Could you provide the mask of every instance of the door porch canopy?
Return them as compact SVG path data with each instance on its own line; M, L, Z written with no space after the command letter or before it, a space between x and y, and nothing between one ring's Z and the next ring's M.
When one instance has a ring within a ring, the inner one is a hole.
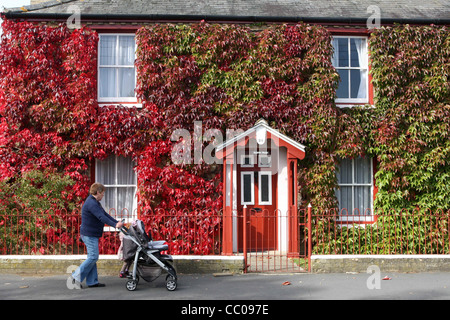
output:
M243 163L239 153L244 154L261 155L270 154L275 162L271 164L271 169L278 182L277 195L277 211L293 215L297 215L297 161L305 158L305 147L277 130L269 126L265 120L261 119L251 128L228 139L216 148L216 158L223 161L223 210L224 214L223 235L223 254L231 254L237 251L238 235L236 219L238 206L237 199L239 193L237 179L237 171ZM296 245L287 238L278 240L280 250L292 252L297 250ZM289 237L294 237L295 225L289 226L284 223L286 230L292 230ZM254 161L256 166L260 165L258 161Z

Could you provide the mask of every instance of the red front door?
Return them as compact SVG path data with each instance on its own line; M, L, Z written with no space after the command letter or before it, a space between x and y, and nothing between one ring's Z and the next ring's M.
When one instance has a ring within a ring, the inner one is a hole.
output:
M270 154L243 156L249 158L244 160L238 166L237 174L238 186L238 204L239 212L242 213L244 206L247 206L247 247L249 251L257 251L272 250L277 249L277 176L276 170L271 170L271 164L273 160ZM242 236L243 232L242 219L240 219L239 232L240 236L238 242L239 246L239 250L242 250L243 244Z

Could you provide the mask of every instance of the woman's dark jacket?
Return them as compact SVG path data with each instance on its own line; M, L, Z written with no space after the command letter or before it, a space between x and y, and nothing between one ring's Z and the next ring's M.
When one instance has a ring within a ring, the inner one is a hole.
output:
M86 200L82 208L82 220L80 232L83 236L95 237L100 238L103 233L103 228L105 224L110 226L115 227L118 222L105 211L102 207L99 201L97 201L91 194Z

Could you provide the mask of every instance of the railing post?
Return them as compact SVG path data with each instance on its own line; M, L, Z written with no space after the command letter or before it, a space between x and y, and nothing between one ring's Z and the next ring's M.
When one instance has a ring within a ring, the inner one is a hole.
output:
M312 225L311 220L312 212L312 208L311 204L308 205L307 216L307 220L308 240L308 254L307 252L308 258L308 272L311 272L311 263L312 243L312 232L311 227Z
M222 239L222 254L225 255L232 255L233 253L233 211L232 211L230 206L227 206L224 213L223 218Z
M243 210L243 246L244 264L244 273L247 273L247 266L248 268L247 261L247 207L248 206L244 205Z

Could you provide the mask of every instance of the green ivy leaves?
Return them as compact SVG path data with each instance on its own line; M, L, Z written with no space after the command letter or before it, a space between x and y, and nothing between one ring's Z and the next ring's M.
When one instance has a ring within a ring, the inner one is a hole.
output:
M379 192L375 204L381 208L411 208L415 207L435 209L450 209L449 202L444 200L450 196L450 182L441 177L448 177L450 170L449 144L450 138L450 101L448 76L450 72L450 34L446 27L428 26L411 27L407 26L385 27L376 30L370 40L370 51L376 108L377 123L372 150L379 160L379 170L376 176Z

